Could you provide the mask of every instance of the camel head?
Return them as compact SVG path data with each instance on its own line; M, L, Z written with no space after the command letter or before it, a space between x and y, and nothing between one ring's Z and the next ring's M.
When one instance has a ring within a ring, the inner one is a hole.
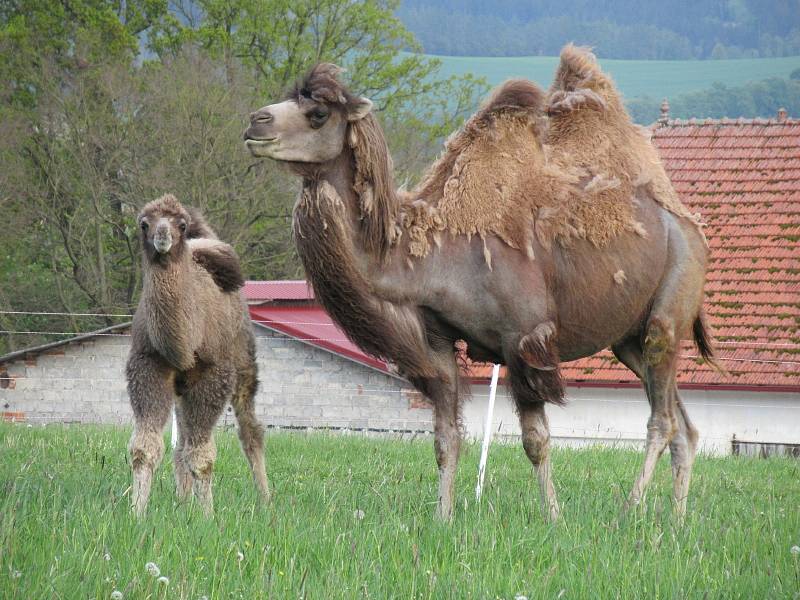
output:
M144 206L137 219L140 231L142 245L146 258L151 262L163 263L170 257L176 257L181 254L187 238L190 225L192 221L190 211L183 207L172 194L166 194Z
M250 124L244 134L245 144L253 156L271 158L277 161L320 164L334 159L343 151L347 133L348 123L361 120L371 111L372 103L369 99L357 96L348 91L338 79L341 68L330 63L322 63L315 66L302 82L298 83L282 102L262 107L250 115Z

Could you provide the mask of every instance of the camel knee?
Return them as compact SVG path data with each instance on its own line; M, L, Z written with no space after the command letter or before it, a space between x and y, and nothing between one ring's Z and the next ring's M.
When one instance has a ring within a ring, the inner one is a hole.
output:
M528 429L522 433L522 441L523 447L529 459L534 466L538 466L548 458L549 454L550 437L548 432L544 432L534 429Z
M159 433L151 431L135 431L129 444L129 452L131 459L132 467L134 471L146 468L153 470L159 465L164 453L164 445L163 438Z
M645 338L643 355L646 363L652 366L660 364L665 356L675 348L675 329L674 324L671 319L667 319L659 316L655 316L650 318L647 326Z
M184 463L195 478L202 479L208 479L211 475L213 471L213 466L216 459L216 447L212 441L199 446L184 449L183 456Z

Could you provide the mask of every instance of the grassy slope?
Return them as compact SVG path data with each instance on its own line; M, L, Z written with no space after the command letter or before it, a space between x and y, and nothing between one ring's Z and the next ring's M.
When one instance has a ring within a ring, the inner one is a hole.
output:
M431 517L436 494L431 441L402 442L301 434L273 434L268 437L269 470L276 492L274 505L256 509L248 472L233 433L218 434L219 457L215 490L217 512L214 521L205 521L194 507L175 506L170 467L159 469L148 519L137 524L127 512L129 473L124 454L129 431L111 428L49 426L33 428L0 424L0 595L4 598L109 598L113 589L125 590L125 598L411 598L513 598L517 593L533 598L792 598L800 589L800 556L790 554L790 546L800 543L800 462L786 459L699 458L688 519L683 528L674 528L669 517L669 466L662 460L643 516L638 514L615 526L619 503L641 461L638 452L604 449L555 451L554 463L564 520L552 529L540 520L529 466L519 446L495 446L490 456L488 484L482 506L475 506L472 493L479 447L466 448L458 481L458 507L453 525L436 524ZM154 561L171 581L166 589L144 572L147 561Z
M657 61L600 59L603 69L612 75L625 96L630 98L647 95L659 99L708 88L716 81L730 86L741 85L749 81L773 77L788 77L793 69L800 67L800 56L766 59L743 59L711 61ZM544 87L550 86L558 60L556 57L437 57L443 61L441 75L446 76L470 72L477 76L485 76L491 85L495 85L510 77L523 77L534 80Z

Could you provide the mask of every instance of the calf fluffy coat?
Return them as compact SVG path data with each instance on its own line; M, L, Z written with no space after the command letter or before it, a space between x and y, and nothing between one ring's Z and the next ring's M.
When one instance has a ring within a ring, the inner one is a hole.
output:
M255 343L246 307L238 291L243 282L237 256L229 245L220 241L197 211L184 208L172 195L166 195L145 206L138 218L143 252L143 292L132 324L132 346L126 369L129 396L135 419L135 429L129 446L133 471L132 509L140 516L146 510L153 474L164 453L162 433L174 404L178 425L178 443L173 456L178 497L187 498L191 488L207 514L213 510L211 480L216 451L212 431L227 401L232 403L239 426L240 442L251 467L256 486L264 499L269 500L269 488L264 466L263 431L254 414L254 397L257 386Z

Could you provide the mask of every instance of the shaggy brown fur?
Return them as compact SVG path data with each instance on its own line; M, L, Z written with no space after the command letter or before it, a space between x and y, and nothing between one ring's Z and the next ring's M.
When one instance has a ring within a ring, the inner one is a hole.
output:
M702 235L699 216L691 214L680 201L671 184L646 130L632 123L611 78L601 71L593 54L586 49L568 45L562 50L560 64L547 97L547 110L550 115L548 141L551 150L549 161L556 170L569 171L588 181L583 190L592 196L590 202L573 202L561 208L557 222L550 225L556 236L563 235L563 222L574 222L579 233L597 245L607 244L623 230L634 231L644 236L646 232L634 221L632 199L640 187L667 210L680 217L688 219Z
M496 234L514 249L524 248L532 258L533 215L516 192L520 176L544 162L542 142L545 126L543 118L543 93L535 84L522 80L511 80L498 88L479 111L465 123L464 127L447 141L444 154L432 165L420 186L410 195L417 200L404 208L402 224L410 239L409 252L416 257L425 256L431 249L430 238L439 246L439 232L446 231L453 235L478 235L483 239L490 234ZM486 261L491 266L491 257L486 250Z
M447 230L453 235L496 235L514 249L523 249L531 260L534 256L532 235L547 249L556 240L566 245L576 238L586 239L596 246L604 247L626 230L646 237L647 233L634 216L635 189L641 186L669 211L698 223L676 197L656 153L642 129L632 124L610 79L599 70L590 52L570 46L564 49L557 75L547 98L547 113L550 117L545 126L543 93L531 82L513 80L500 86L481 110L447 142L444 153L411 195L416 201L405 207L403 225L410 238L409 251L415 257L426 256L439 231ZM491 268L491 256L486 250L486 262Z
M143 254L143 293L132 324L132 345L126 370L130 400L135 419L135 428L130 444L134 477L133 508L138 515L146 509L153 473L163 454L162 431L174 403L179 419L179 443L175 453L175 472L179 495L185 496L193 483L195 493L206 511L212 510L211 477L215 453L212 430L227 401L233 404L240 426L240 436L258 488L266 498L268 491L263 455L263 432L254 414L254 399L257 383L254 339L247 309L237 290L241 274L235 254L230 246L219 241L197 211L184 209L173 196L167 195L146 205L139 216ZM166 238L172 241L168 249L158 247Z

